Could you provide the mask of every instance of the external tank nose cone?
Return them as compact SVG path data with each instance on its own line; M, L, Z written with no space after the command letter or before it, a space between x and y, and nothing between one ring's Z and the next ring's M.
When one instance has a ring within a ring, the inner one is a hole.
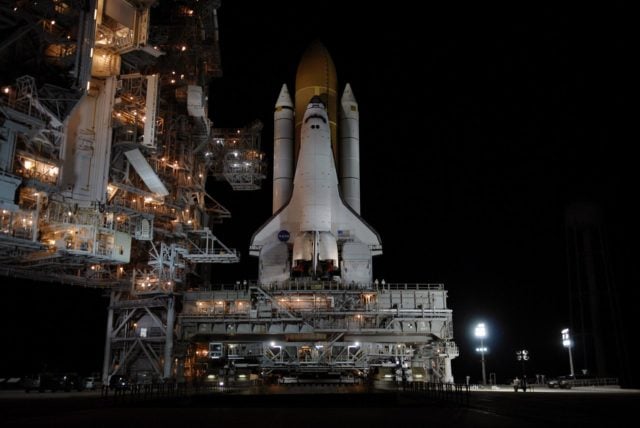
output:
M296 73L295 110L296 131L295 142L295 153L296 159L300 145L300 135L303 117L310 99L314 96L319 96L326 108L331 131L331 141L335 157L337 158L337 86L337 76L334 63L326 47L320 41L314 41L303 54Z
M315 40L307 49L304 53L298 66L296 77L296 93L306 88L312 87L325 88L329 90L337 91L337 76L335 66L331 57L328 51L322 43ZM315 95L321 95L321 93Z

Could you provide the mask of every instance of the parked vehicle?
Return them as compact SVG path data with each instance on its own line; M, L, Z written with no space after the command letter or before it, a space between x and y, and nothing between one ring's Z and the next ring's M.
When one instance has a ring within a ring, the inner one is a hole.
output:
M131 383L129 379L125 376L121 375L112 375L109 381L109 387L110 389L119 390L127 390L131 388Z
M44 392L48 390L52 392L55 392L59 390L64 390L64 384L60 375L49 373L38 373L40 374L30 375L25 377L23 383L25 391L28 393L33 390L36 390L40 392Z
M548 380L547 385L550 388L571 389L572 385L572 379L564 377L559 377L556 379L552 379Z
M94 376L89 376L84 379L84 389L91 390L95 390L100 388L102 383L100 379L98 377Z
M51 391L51 392L62 391L69 392L73 390L81 391L83 389L83 385L79 376L74 373L51 373L46 372L28 376L23 379L23 387L27 393L33 390L36 390L40 392Z
M81 391L85 388L81 378L78 374L74 373L65 373L59 376L60 380L61 389L67 392L74 390Z

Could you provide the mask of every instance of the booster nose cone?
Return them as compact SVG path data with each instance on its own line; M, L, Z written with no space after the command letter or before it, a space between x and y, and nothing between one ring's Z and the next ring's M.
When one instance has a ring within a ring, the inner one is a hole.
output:
M355 98L351 87L349 83L347 83L344 90L341 100L341 103L352 103L357 104L357 102Z
M283 84L275 106L277 108L287 107L292 109L294 106L286 84Z

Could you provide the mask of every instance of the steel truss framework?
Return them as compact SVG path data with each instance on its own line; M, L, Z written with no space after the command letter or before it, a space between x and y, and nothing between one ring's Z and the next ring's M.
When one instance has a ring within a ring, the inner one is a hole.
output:
M172 372L174 297L188 288L201 285L209 264L238 262L238 253L222 244L211 231L213 226L231 213L206 192L207 178L224 179L236 190L258 189L266 167L260 147L260 122L229 130L216 130L207 116L209 80L221 76L217 16L218 0L157 1L153 0L89 1L62 0L40 1L11 0L0 5L0 209L0 275L103 288L111 295L103 379L126 370L167 378ZM133 336L131 321L149 334ZM237 158L243 163L229 166Z

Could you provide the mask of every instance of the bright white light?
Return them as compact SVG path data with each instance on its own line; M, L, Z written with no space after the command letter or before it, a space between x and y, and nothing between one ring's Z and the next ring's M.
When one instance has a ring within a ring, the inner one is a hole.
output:
M479 338L485 338L487 335L487 331L484 323L480 323L476 326L475 331L475 336Z
M566 328L561 331L562 337L562 342L564 347L568 347L567 348L572 346L572 342L569 334L569 330L570 329Z

